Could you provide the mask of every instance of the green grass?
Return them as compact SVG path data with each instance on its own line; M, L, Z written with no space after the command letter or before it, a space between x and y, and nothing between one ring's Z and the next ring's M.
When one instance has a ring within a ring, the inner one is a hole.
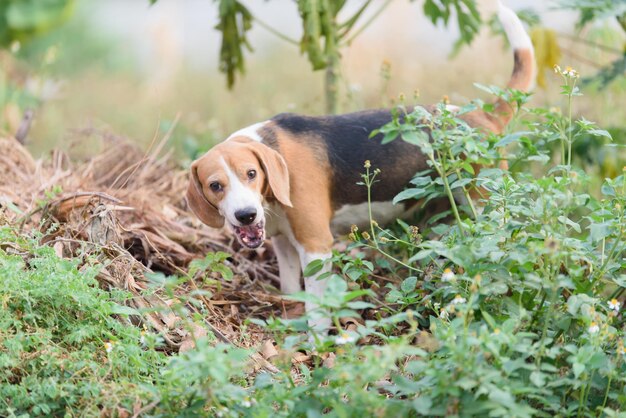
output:
M110 293L100 289L95 278L97 267L87 264L79 270L81 259L70 260L58 258L51 247L39 245L34 237L19 236L13 228L0 225L0 302L0 367L3 371L0 378L0 410L3 416L20 416L26 413L31 416L54 415L63 410L71 416L93 416L104 410L114 411L119 404L131 406L137 398L148 400L152 394L143 386L152 384L156 370L166 364L165 355L141 343L141 330L133 326L125 325L111 316L120 310L120 304L129 296L121 292ZM106 348L111 342L114 349L107 353Z

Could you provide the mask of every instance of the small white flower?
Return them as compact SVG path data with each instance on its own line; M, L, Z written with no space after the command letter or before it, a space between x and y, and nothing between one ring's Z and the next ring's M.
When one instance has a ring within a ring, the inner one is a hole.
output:
M613 299L609 301L608 302L609 309L616 311L614 312L619 312L621 304L616 298Z
M592 322L589 327L588 331L590 332L588 333L594 334L600 331L598 330L600 329L597 323L596 322Z
M356 341L356 337L355 336L345 332L336 337L335 342L336 344L341 345L349 343Z
M460 295L456 295L454 299L452 300L451 304L455 305L460 304L466 303L467 300L461 296Z
M441 280L444 282L449 282L455 280L456 277L454 272L449 268L446 268L443 273L441 277Z
M564 75L571 78L578 78L579 76L578 72L574 69L572 67L568 66L562 73Z
M111 352L114 346L114 343L112 342L105 342L104 345L106 352L109 353Z
M444 320L448 319L449 318L449 314L447 310L446 309L442 309L439 314L439 317Z
M242 406L245 408L249 408L253 405L252 404L249 400L245 400L242 402Z

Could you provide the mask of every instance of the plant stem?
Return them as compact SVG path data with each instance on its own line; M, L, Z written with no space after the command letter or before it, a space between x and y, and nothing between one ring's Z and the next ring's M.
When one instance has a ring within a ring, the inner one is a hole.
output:
M604 274L605 270L615 254L616 250L618 246L622 241L623 235L623 231L621 231L620 234L614 242L610 250L608 255L604 261L603 262L599 270L598 269L597 279L601 279Z
M447 178L447 174L444 169L445 163L445 159L442 160L441 156L438 152L438 158L441 162L439 165L432 156L429 156L433 164L441 178L444 184L444 188L450 202L453 213L457 223L462 233L465 234L465 230L459 214L457 206Z
M407 264L394 257L383 250L379 245L377 240L373 221L371 199L371 188L374 182L374 180L377 174L370 176L370 169L366 165L366 174L364 177L364 182L367 188L368 215L370 227L371 238L374 245L364 244L368 247L376 250L381 254L406 268L410 270L422 273L422 270L418 269Z
M603 410L605 407L607 402L608 396L612 381L612 375L613 374L609 375L606 389L605 394L602 405L600 409Z
M618 298L626 289L625 287L618 287L612 294L609 299Z
M380 253L386 257L399 264L406 268L416 272L423 273L423 271L422 270L415 267L413 267L405 263L384 251L377 245L374 246L365 244L369 248L371 248L376 250Z
M579 400L578 412L577 416L580 417L582 409L585 396L585 393L586 385L581 385L580 389Z
M554 309L554 306L558 292L558 284L556 280L555 274L550 274L550 278L553 282L553 286L551 288L552 293L550 296L550 304L548 308L548 312L545 318L540 339L539 351L535 360L535 364L538 369L543 355L544 349L544 343L548 329L549 325L551 321ZM561 261L557 259L557 265L561 264L558 261Z
M478 215L468 190L467 190L465 186L461 188L465 196L471 211L473 219L476 220L478 217ZM456 173L459 180L461 179L461 173L459 168L456 168Z
M370 178L370 174L369 167L366 167L366 182L367 190L368 210L368 214L371 237L376 247L378 248L378 243L376 237L376 233L375 233L372 213L371 196L371 188L373 184L376 174Z
M326 42L325 49L328 59L326 66L325 83L325 105L327 114L337 114L339 111L339 104L338 100L339 92L339 70L340 66L339 39L339 27L337 23L337 16L332 14L327 6L326 11L322 17L323 23L328 29L326 36Z
M335 114L339 113L338 91L339 89L339 59L338 52L336 51L330 55L326 69L325 80L325 98L326 102L325 105L327 114Z
M575 88L576 80L574 79L571 89L568 95L568 154L567 158L568 158L567 162L568 170L569 172L571 169L572 147L573 138L572 140L572 100L574 88Z
M538 318L541 311L542 310L547 297L547 294L544 290L542 298L538 307L535 311L531 319L530 326L532 327Z

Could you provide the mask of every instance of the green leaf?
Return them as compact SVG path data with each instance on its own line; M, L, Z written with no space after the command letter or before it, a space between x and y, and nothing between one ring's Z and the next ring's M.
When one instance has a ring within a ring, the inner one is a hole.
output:
M349 302L345 305L352 309L359 310L371 308L375 308L377 306L373 304L363 301L351 301L353 302Z
M543 373L539 371L532 371L530 375L530 380L534 385L538 387L542 387L545 385L546 381L546 375Z
M348 288L347 283L339 275L333 274L329 279L328 277L325 293L335 296L344 297L348 295L344 295ZM353 297L358 297L358 295Z
M514 398L510 393L499 388L495 386L491 386L489 392L489 396L488 394L489 399L502 405L508 406L512 405L516 402Z
M593 242L597 242L611 235L611 229L607 223L593 223L589 226L590 232L590 237Z
M429 396L424 394L420 394L417 398L414 399L412 403L414 408L417 413L426 416L430 415L430 410L432 406L433 402Z
M304 277L309 277L314 275L320 271L321 271L324 266L324 260L318 259L316 259L309 263L306 267L303 273Z
M388 302L394 303L401 299L402 299L403 295L400 291L396 289L393 289L387 293L384 299Z
M220 273L222 276L226 281L230 281L233 277L233 272L230 268L223 264L217 264L213 266L213 271Z
M450 183L450 189L454 190L455 189L461 188L471 183L474 180L471 178L465 178L454 181L451 185Z
M611 140L613 139L611 135L608 131L600 129L591 129L587 130L587 134L588 133L595 136L601 137L605 137Z
M421 188L410 188L406 189L395 196L393 200L393 204L396 204L402 201L409 199L419 199L425 196L429 192L425 188Z
M389 131L384 133L383 140L382 138L381 143L382 145L387 144L395 140L398 136L398 132L395 130L391 130Z
M614 197L616 196L615 191L615 190L612 186L605 182L601 187L601 191L605 196L609 196Z
M597 352L592 355L590 360L587 362L587 366L592 370L594 369L596 370L605 367L608 362L608 360L607 355L603 352Z
M574 373L575 378L578 378L585 370L585 365L577 362L575 362L572 367L572 369Z
M402 282L401 287L401 288L404 293L408 293L412 292L415 288L417 283L417 277L413 276L410 276Z
M424 249L419 251L408 260L409 264L422 260L428 257L432 257L433 256L435 252L431 249Z
M497 327L496 323L493 317L486 311L481 309L481 314L483 318L491 328L492 329L496 329Z
M137 309L130 307L122 305L116 304L112 304L111 309L111 313L113 314L126 315L141 315L141 314Z
M319 298L308 292L303 291L295 293L282 296L285 298L285 299L302 302L319 303Z
M421 146L428 142L429 138L428 134L424 131L420 130L409 130L402 133L402 139L406 142L413 145Z
M252 49L246 38L248 32L252 27L252 16L246 7L237 0L219 0L219 23L214 27L222 33L222 41L220 49L220 55L219 70L227 75L227 85L229 89L233 87L235 80L235 75L237 71L242 75L245 71L243 48Z
M531 132L527 132L521 131L523 132L517 132L505 135L493 146L497 148L506 146L512 143L514 143L519 142L521 137L527 135L531 134Z
M369 296L373 295L371 289L359 289L348 292L343 295L343 300L347 302L356 298L368 295ZM338 276L336 276L338 280L340 280L343 286L340 285L336 291L346 292L344 291L347 290L347 284ZM342 288L344 290L338 290Z
M574 229L577 233L581 233L581 228L579 224L575 222L564 216L559 216L557 219L562 223L567 225Z

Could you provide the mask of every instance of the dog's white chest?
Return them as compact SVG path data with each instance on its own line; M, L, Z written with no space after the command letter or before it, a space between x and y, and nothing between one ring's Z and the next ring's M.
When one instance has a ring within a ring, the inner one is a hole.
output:
M290 226L286 215L282 207L279 203L273 203L265 205L266 232L266 236L270 237L282 234L288 236L292 235Z

